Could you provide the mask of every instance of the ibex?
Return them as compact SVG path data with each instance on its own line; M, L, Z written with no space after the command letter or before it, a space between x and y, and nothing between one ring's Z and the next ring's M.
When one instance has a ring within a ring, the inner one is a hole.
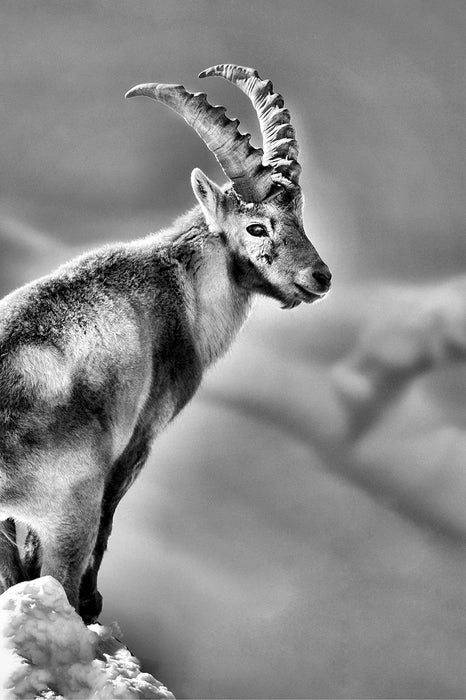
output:
M238 132L238 121L227 118L223 107L209 105L205 94L190 94L183 86L152 83L135 86L126 96L144 95L168 105L193 127L217 159L230 182L221 188L196 168L190 179L198 204L166 230L132 242L106 246L75 259L54 272L15 291L0 302L0 518L4 521L0 547L1 583L4 589L23 579L50 574L62 583L69 599L87 623L98 619L103 601L97 589L97 575L111 530L115 508L145 463L152 441L194 395L204 371L226 351L248 314L253 296L260 293L278 300L285 309L320 299L329 291L331 274L304 232L302 216L303 197L299 183L298 145L283 98L252 69L223 63L204 71L199 77L220 76L237 86L250 98L258 116L264 149L251 147L250 136ZM16 521L26 525L27 533L22 547L15 543Z

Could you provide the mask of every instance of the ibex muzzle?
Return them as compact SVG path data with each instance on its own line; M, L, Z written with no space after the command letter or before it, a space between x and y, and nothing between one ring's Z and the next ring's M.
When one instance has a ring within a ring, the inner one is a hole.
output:
M97 589L97 576L112 525L115 508L145 462L153 439L191 398L200 383L204 370L226 351L246 317L255 292L271 296L287 308L322 298L330 287L330 273L303 231L297 141L282 97L252 69L221 64L203 72L200 77L218 75L237 85L250 97L258 115L263 138L264 150L251 147L248 135L239 134L237 122L227 119L224 107L212 107L204 94L191 94L180 85L144 84L132 89L127 96L145 95L165 103L185 118L214 153L230 182L221 188L196 168L192 174L192 186L199 205L177 220L170 229L127 244L115 244L77 258L51 274L14 292L0 302L0 517L5 521L0 541L0 572L3 589L26 577L50 574L63 584L70 600L87 622L98 618L102 599ZM15 544L15 519L30 527L21 554Z

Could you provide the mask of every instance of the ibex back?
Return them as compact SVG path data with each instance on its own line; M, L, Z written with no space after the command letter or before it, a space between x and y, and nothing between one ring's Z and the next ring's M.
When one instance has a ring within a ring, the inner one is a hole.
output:
M204 94L191 94L179 85L145 84L132 89L126 96L145 95L169 105L194 128L217 158L230 182L221 189L197 168L192 174L192 187L199 204L175 222L171 228L138 241L107 246L73 260L55 272L13 292L0 303L0 514L4 526L0 541L0 572L3 589L25 578L48 574L57 578L86 622L97 619L102 603L97 587L97 575L110 533L115 508L145 462L153 439L191 398L200 383L204 370L226 351L246 317L252 297L258 292L279 300L285 309L319 299L329 290L331 274L304 233L295 134L281 96L251 68L220 64L201 74L223 76L248 94L257 112L264 141L264 150L253 148L222 107L211 107ZM21 551L15 543L15 520L27 524L27 535Z

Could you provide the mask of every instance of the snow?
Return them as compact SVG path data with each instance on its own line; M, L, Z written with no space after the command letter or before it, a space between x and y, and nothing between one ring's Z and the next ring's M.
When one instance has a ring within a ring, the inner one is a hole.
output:
M35 580L23 582L10 588L0 596L0 695L3 700L12 700L27 698L68 699L89 698L174 698L171 692L151 675L141 672L138 661L114 635L115 629L97 624L86 626L68 601L64 589L58 581L48 575Z

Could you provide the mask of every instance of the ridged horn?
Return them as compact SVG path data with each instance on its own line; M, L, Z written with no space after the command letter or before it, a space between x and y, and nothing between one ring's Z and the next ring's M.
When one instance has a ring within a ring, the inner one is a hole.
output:
M281 95L274 92L272 82L268 80L263 82L255 69L231 64L219 64L201 72L198 77L219 76L231 82L241 89L251 100L256 111L263 139L263 165L272 167L272 180L286 187L298 186L301 167L297 161L298 151L298 145L289 112L284 106L284 101Z
M174 85L155 83L148 83L135 86L125 94L127 98L143 95L164 103L184 118L187 123L195 130L215 156L226 175L232 182L234 190L245 202L260 202L268 195L273 184L271 177L272 168L262 165L263 151L250 146L250 134L241 134L238 130L239 120L231 120L225 115L226 109L221 106L211 106L204 93L190 93L181 85Z

